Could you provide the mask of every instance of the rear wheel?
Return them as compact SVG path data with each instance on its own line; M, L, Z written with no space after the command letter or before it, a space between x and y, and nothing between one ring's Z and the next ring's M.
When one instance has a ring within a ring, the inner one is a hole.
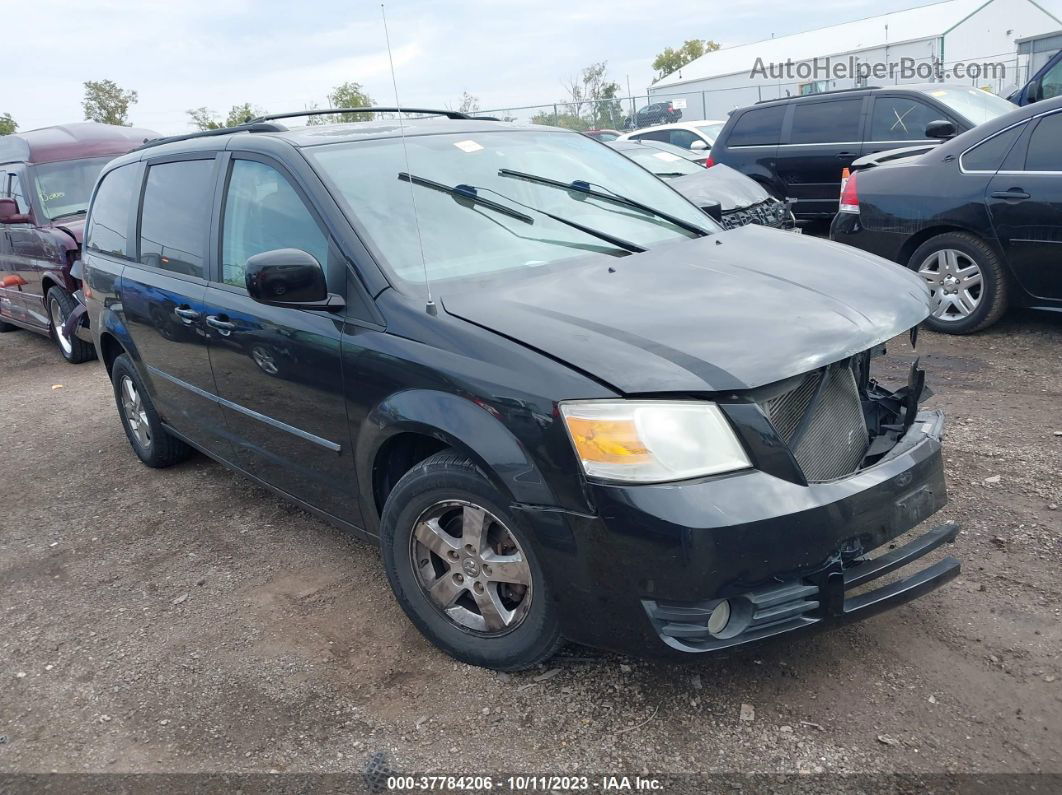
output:
M68 317L77 307L77 302L72 296L60 287L54 286L48 290L46 298L51 326L51 335L64 358L72 364L78 364L95 358L95 351L92 345L72 335L67 335L64 329L64 325Z
M112 384L119 413L128 439L134 451L145 465L155 468L165 468L186 459L192 452L192 448L172 435L165 429L141 380L127 354L122 354L116 358L112 367Z
M550 591L533 551L528 534L508 508L509 500L486 479L469 459L449 452L440 452L423 461L401 478L388 498L382 515L380 543L388 579L406 615L428 639L452 656L467 663L500 670L522 670L551 657L563 642Z
M911 256L908 266L924 279L932 294L934 309L924 325L935 331L954 334L969 334L983 329L997 322L1007 308L1007 290L1006 277L999 257L991 247L977 237L964 233L945 233L932 238L921 245Z

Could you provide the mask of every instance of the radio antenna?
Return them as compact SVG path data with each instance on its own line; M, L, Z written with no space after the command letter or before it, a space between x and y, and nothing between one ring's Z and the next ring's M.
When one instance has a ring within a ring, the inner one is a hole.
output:
M404 125L389 37L386 15L385 5L381 2L381 12L395 98L395 106L398 112L398 119L406 173L412 174L404 129ZM414 181L409 179L410 193L419 250L424 276L427 295L426 312L432 316L437 316L437 308L433 300L423 244L415 196Z

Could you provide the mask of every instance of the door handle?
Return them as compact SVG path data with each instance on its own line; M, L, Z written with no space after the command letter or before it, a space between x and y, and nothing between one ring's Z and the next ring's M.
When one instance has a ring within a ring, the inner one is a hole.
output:
M992 198L1020 201L1021 200L1029 199L1031 195L1018 188L1013 188L1005 191L997 191L990 194Z
M855 153L847 152L840 152L835 156L839 159L843 159L856 156Z
M200 313L186 306L182 306L174 308L174 313L183 320L188 321L192 321L196 320L200 317Z
M217 329L222 335L226 336L236 328L236 324L225 319L224 315L218 316L212 315L208 315L206 319L206 323L213 328Z

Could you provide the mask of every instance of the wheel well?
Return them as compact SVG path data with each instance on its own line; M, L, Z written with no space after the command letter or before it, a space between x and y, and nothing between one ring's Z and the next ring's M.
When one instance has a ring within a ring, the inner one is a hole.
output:
M898 253L898 264L907 267L910 258L917 249L928 240L941 234L954 233L962 233L978 238L999 254L998 249L994 242L965 228L954 226L945 226L941 225L922 230L909 238L901 247Z
M116 338L109 333L105 333L100 336L100 344L102 357L108 374L110 376L115 359L125 351Z
M389 494L401 477L423 460L436 453L449 447L446 443L436 438L423 434L410 432L398 434L387 440L377 452L372 469L374 503L378 515L382 514L383 507Z

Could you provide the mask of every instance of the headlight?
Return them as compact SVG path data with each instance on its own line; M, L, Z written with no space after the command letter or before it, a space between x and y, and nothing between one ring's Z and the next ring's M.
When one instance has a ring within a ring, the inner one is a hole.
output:
M713 402L619 401L580 401L560 403L561 413L586 475L611 480L643 483L672 481L719 473L750 467L751 463L722 413Z

